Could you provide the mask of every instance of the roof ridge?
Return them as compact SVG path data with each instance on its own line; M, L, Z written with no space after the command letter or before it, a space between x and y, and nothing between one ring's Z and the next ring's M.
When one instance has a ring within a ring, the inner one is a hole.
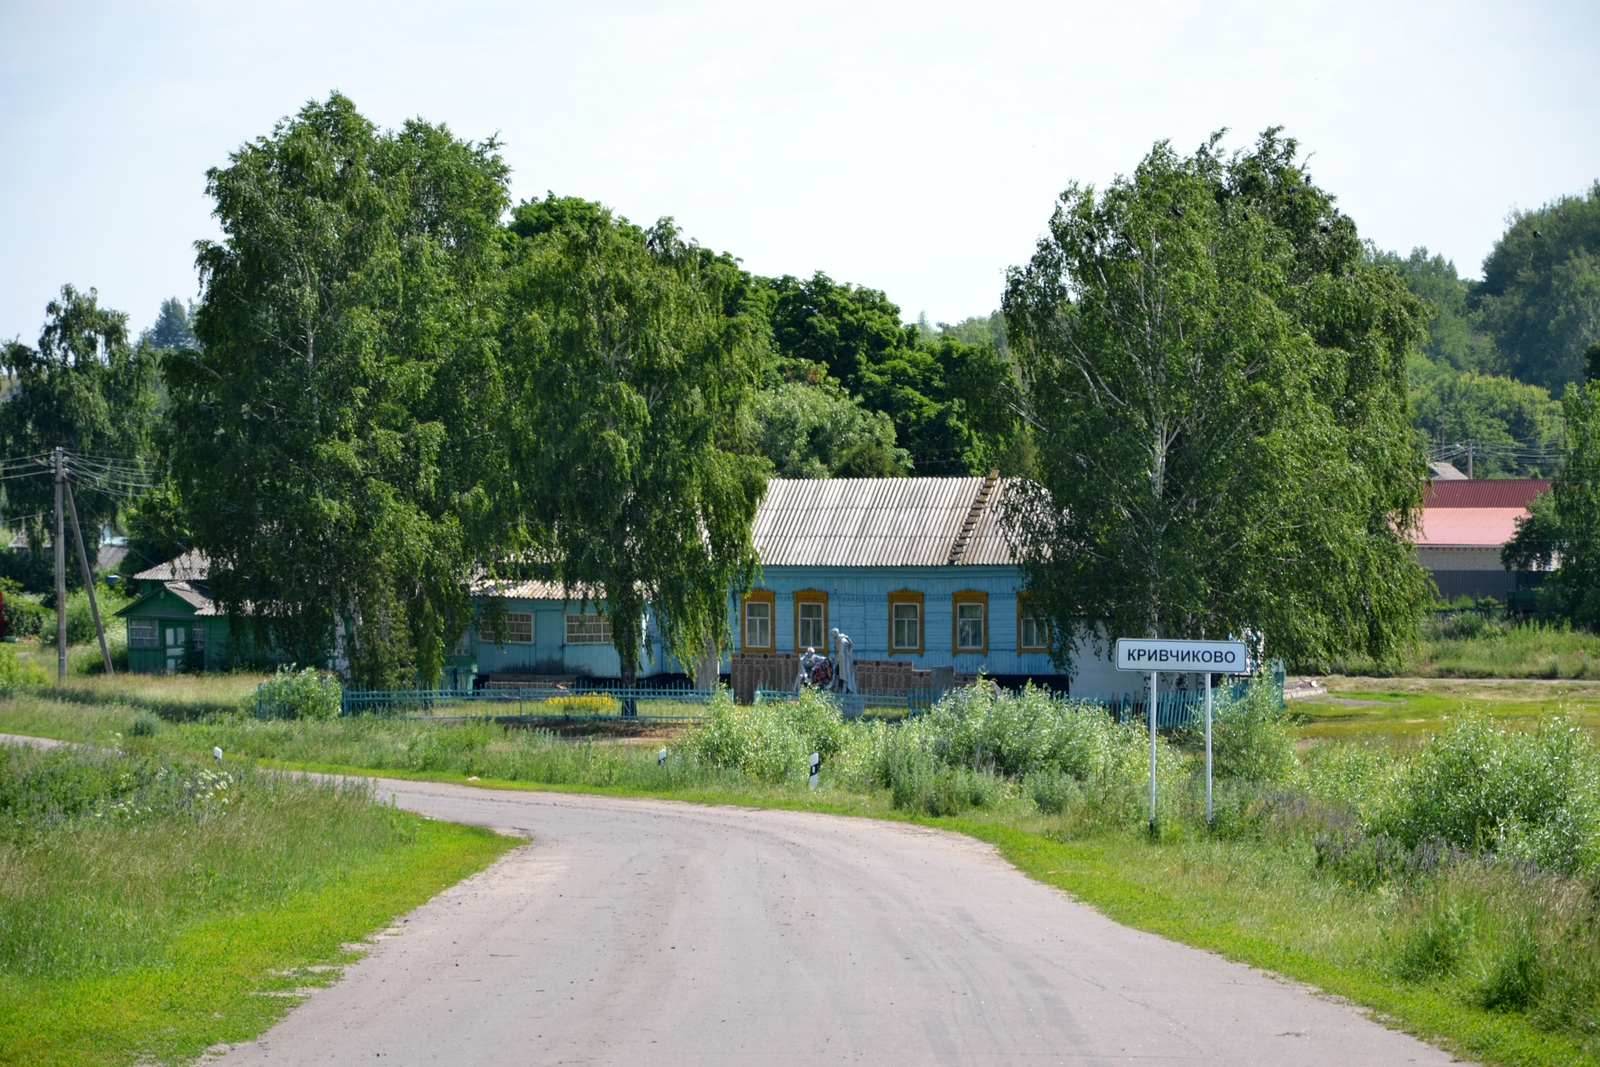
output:
M952 565L959 563L966 550L973 532L999 480L999 469L991 469L982 481L969 507L968 513L959 532L952 543L946 563Z

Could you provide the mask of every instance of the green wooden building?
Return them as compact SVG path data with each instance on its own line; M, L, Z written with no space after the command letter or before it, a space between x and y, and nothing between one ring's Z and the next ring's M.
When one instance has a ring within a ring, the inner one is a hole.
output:
M116 613L127 622L128 669L134 673L159 673L183 670L215 670L224 667L228 653L229 627L227 618L219 614L206 586L208 561L202 553L192 551L134 576L139 597Z

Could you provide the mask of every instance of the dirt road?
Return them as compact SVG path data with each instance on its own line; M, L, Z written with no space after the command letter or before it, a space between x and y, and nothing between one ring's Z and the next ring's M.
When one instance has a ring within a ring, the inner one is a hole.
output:
M862 819L389 781L380 790L411 811L524 832L532 843L414 912L333 987L316 993L259 1041L227 1052L222 1065L393 1064L1090 1064L1124 1062L1291 1065L1446 1064L1451 1057L1335 1004L1214 956L1124 928L1016 872L987 847L957 835Z

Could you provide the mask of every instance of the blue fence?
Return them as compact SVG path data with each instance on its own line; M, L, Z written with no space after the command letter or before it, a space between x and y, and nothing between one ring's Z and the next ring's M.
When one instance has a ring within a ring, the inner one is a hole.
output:
M941 694L925 689L911 691L904 695L878 694L829 694L839 705L843 716L849 720L865 715L883 717L915 716L924 713L931 708ZM794 689L777 690L758 688L755 694L755 703L794 702L799 698Z
M1201 690L1174 690L1158 693L1156 716L1158 729L1175 729L1203 722L1205 693ZM1056 698L1102 705L1120 722L1130 721L1141 724L1148 722L1148 701L1135 700L1124 694L1074 693L1070 695L1061 695ZM1213 691L1214 707L1225 701L1242 699L1251 683L1246 679L1230 686L1218 686ZM1283 683L1281 678L1272 678L1268 684L1276 686L1278 706L1283 706Z
M621 720L664 722L693 722L699 720L711 693L690 688L619 687L576 690L545 686L492 688L469 690L345 690L342 711L345 716L371 714L392 718L440 720L492 719L500 722L545 721L587 722Z

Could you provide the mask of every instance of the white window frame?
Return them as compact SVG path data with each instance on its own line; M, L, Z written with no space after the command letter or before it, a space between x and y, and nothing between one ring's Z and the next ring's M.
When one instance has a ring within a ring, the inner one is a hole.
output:
M920 651L922 647L922 604L916 601L907 599L894 601L891 608L892 629L891 636L891 650L898 652L913 652ZM902 640L902 626L911 626L913 633L911 640Z
M798 648L827 649L826 616L826 605L820 600L808 599L799 601L796 607L797 630L796 643ZM812 629L816 631L813 639L807 631ZM808 611L815 613L808 618Z
M590 644L612 644L613 640L610 616L598 613L568 613L565 617L565 643L569 645Z
M506 622L506 644L534 644L534 617L532 612L507 612L505 616Z
M747 649L758 650L770 650L774 647L773 640L773 602L763 599L750 599L745 602L745 621L743 646Z
M158 619L128 619L128 643L130 648L143 649L157 649L161 647L161 627Z
M986 606L982 601L968 600L955 603L956 619L956 652L982 652L986 647ZM975 627L976 640L965 640L973 634L972 627Z

